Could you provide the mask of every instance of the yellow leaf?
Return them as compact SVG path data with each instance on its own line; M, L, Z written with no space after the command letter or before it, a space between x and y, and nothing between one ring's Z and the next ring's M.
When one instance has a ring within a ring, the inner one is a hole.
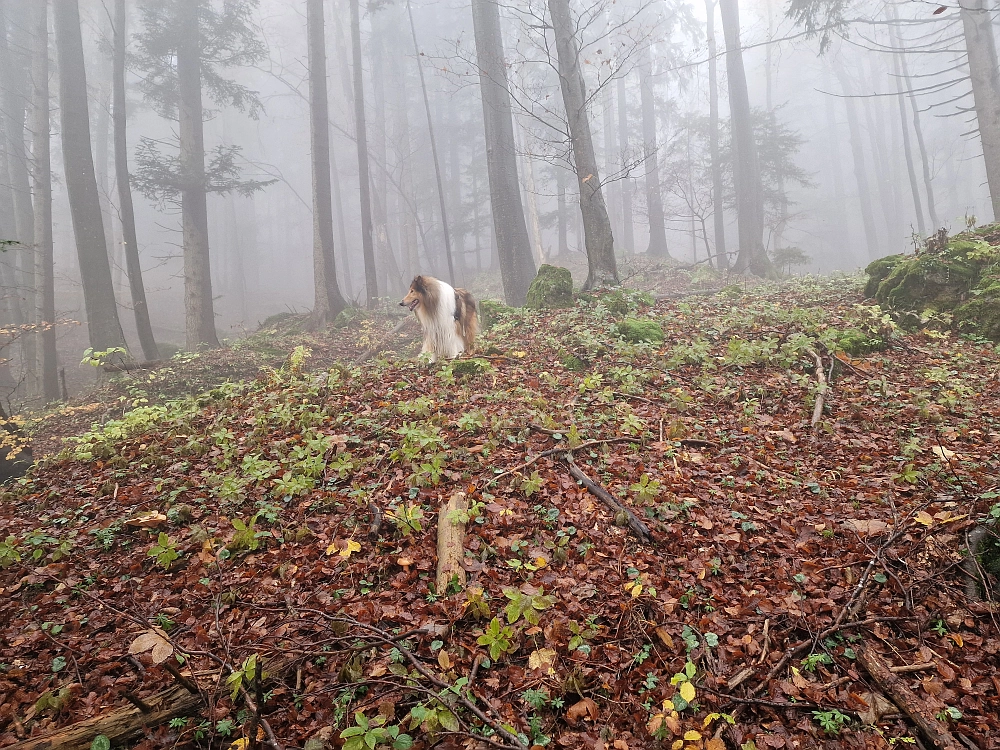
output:
M547 648L543 648L532 652L529 656L528 665L530 669L550 669L554 663L557 655L555 650Z
M361 551L361 546L359 542L352 540L348 540L344 549L339 551L340 557L349 558L353 552Z
M947 637L952 640L954 644L960 648L964 646L964 642L962 636L957 633L950 633Z
M694 730L688 730L684 735L684 741L697 741L701 739L701 735L698 731Z
M547 564L547 560L543 557L539 556L534 559L534 564L538 569L544 568Z
M682 750L684 744L683 740L675 740L671 746L671 750Z
M666 647L671 650L675 650L675 645L673 639L663 626L658 626L655 631L657 635Z
M447 651L443 649L441 649L438 654L437 660L439 665L442 669L447 670L451 668L451 664L450 657Z
M509 354L514 357L520 359L522 359L528 355L525 351L513 351Z
M333 542L327 547L325 555L330 555L334 554L337 550L337 543Z
M915 515L915 520L919 523L929 527L934 524L934 518L930 514L925 511L920 511Z
M240 738L234 742L229 746L229 750L245 750L248 745L248 738Z
M695 699L696 695L696 691L692 683L688 681L685 681L680 684L679 692L682 698L689 703Z

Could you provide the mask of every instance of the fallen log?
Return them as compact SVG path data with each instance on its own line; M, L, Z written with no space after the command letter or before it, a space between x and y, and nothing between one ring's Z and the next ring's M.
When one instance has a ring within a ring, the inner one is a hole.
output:
M456 492L441 506L438 517L437 544L438 560L436 578L436 591L439 596L443 596L453 579L457 579L459 585L464 588L466 581L466 571L462 565L465 549L466 523L468 519L468 502L464 492Z
M150 708L145 712L133 706L117 709L106 715L85 720L6 747L5 750L88 750L96 737L104 735L115 745L131 740L141 735L146 728L157 726L172 719L194 713L203 705L201 696L192 693L182 685L175 685L143 699L143 703Z
M651 532L632 510L622 505L603 487L595 482L583 472L573 460L572 453L567 453L565 458L572 476L583 484L588 490L592 494L602 501L617 513L624 513L631 531L643 542L650 543L654 541Z
M903 680L892 672L890 668L867 643L857 650L857 660L865 669L882 692L888 696L910 719L932 746L941 750L963 750L961 743L954 737L943 723L936 719L928 705L904 684Z

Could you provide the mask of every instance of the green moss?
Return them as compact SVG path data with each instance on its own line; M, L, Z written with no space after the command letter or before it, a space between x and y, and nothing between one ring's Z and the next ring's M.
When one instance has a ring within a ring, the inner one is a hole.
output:
M529 287L525 306L531 309L555 309L573 307L574 303L573 299L572 278L570 270L549 265L543 264Z
M483 374L492 370L492 366L488 360L476 358L454 360L450 365L453 375L457 378L464 378L476 376Z
M627 318L618 324L617 329L618 335L631 343L662 343L664 339L664 332L661 325L655 321Z
M857 328L852 328L843 332L837 340L837 349L853 356L859 356L883 350L887 343L882 339Z
M486 299L478 301L478 312L480 327L483 330L488 330L496 323L503 312L512 309L498 301Z
M616 317L623 317L637 312L641 307L653 304L654 300L650 294L630 289L620 288L602 296L599 301Z
M869 277L865 287L864 293L866 298L874 298L879 286L882 282L899 264L905 260L905 256L901 254L897 254L877 259L868 265L865 270Z
M560 362L566 369L572 372L580 372L586 370L587 366L585 362L579 358L567 352L563 352L560 356Z
M358 307L347 307L334 317L333 326L338 329L344 328L356 321L366 318L366 311Z

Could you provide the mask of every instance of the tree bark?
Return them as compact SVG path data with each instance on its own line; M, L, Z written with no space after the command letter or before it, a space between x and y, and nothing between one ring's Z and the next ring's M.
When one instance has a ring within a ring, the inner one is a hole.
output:
M36 253L34 260L34 274L38 290L36 319L41 329L40 365L42 393L47 401L57 401L60 395L58 381L58 363L56 345L53 241L52 218L51 146L50 129L48 0L37 0L32 6L32 104L31 129L34 133L32 154Z
M324 9L323 0L307 0L307 36L310 94L310 124L312 155L313 207L313 248L314 294L313 323L318 327L324 326L348 306L339 290L335 257L329 129L329 114Z
M623 173L619 182L622 218L624 253L629 254L635 251L633 210L632 201L632 183L625 163L628 158L629 137L628 122L628 102L624 77L620 77L617 81L616 90L617 97L619 144L622 156Z
M879 257L878 237L871 207L872 202L866 163L864 155L853 90L849 77L839 64L835 64L834 69L845 95L844 100L846 108L854 170L858 188L858 195L865 236L868 259L873 260Z
M709 97L709 142L712 178L712 199L715 248L714 253L717 260L719 270L729 271L729 260L726 247L722 168L719 139L719 99L717 75L717 50L715 32L715 10L716 4L714 0L705 0L707 22Z
M825 110L827 129L827 142L829 150L829 159L831 170L833 174L835 224L833 242L840 247L854 248L854 244L851 240L850 225L847 215L843 171L840 148L841 140L837 131L837 127L833 97L828 95L825 99ZM853 256L849 262L852 265L857 265Z
M1000 221L1000 71L991 23L992 8L987 7L985 0L964 0L960 5L960 15L962 20L979 133L982 147L993 212L994 221Z
M370 192L371 188L364 95L359 0L349 0L351 34L353 58L353 91L358 159L362 233L362 243L366 285L366 306L370 309L377 305L378 289L373 239L373 224Z
M462 565L464 558L464 546L466 534L466 522L460 518L468 513L468 501L464 492L457 492L441 505L438 516L437 539L437 549L438 559L436 573L436 590L439 596L444 596L453 578L457 579L460 588L464 588L467 573Z
M106 351L112 348L126 348L113 289L91 147L86 78L78 0L54 0L54 15L59 67L62 144L66 182L78 255L91 347L97 351Z
M616 130L614 123L614 100L610 80L602 87L601 96L602 123L603 137L603 166L606 179L618 172L617 165ZM620 227L620 196L615 194L615 190L620 188L620 178L615 188L609 191L609 214L613 230L617 232Z
M642 118L644 156L645 160L645 181L649 230L649 242L646 252L649 256L662 259L670 257L665 230L665 221L659 173L655 100L652 82L652 55L650 47L646 45L642 53L642 59L639 67L640 75L640 98Z
M568 244L568 222L565 172L560 166L555 166L557 185L557 223L558 257L565 257L569 253Z
M127 111L125 81L125 71L127 44L127 11L126 0L116 0L115 12L113 64L113 106L115 165L120 217L131 300L139 339L144 358L149 362L160 357L152 330L140 262L128 163L127 128Z
M179 3L177 63L179 105L180 162L184 185L181 191L185 293L186 346L190 352L205 347L214 348L220 346L216 330L211 274L206 182L201 69L201 47L199 13L203 0L186 0Z
M737 273L750 272L765 278L775 278L776 274L763 246L764 213L763 192L758 154L752 124L748 90L741 45L738 0L719 0L725 39L733 148L733 164L739 238L739 252L734 269Z
M486 155L494 233L504 293L507 303L513 306L523 306L528 288L536 273L536 266L532 256L518 179L511 104L506 71L498 5L492 0L471 0L486 144Z
M547 0L556 46L560 82L564 106L568 122L580 195L580 201L588 263L588 275L583 287L587 290L619 283L614 247L613 235L603 195L599 170L597 165L591 129L586 106L587 101L584 78L580 65L578 44L573 31L575 27L569 6L569 0Z

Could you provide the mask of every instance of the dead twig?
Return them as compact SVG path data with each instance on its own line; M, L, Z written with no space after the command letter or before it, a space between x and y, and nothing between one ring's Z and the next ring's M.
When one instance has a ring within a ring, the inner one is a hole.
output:
M828 385L824 370L823 362L819 354L811 348L806 350L813 358L816 364L816 374L818 385L815 403L811 420L811 424L812 428L816 428L822 416Z
M535 455L525 462L491 478L484 486L488 487L506 476L518 473L531 466L540 459L562 453L585 449L599 445L621 443L642 444L641 440L637 438L622 437L609 439L587 441L575 447L564 446L547 450Z
M567 452L564 457L572 476L583 484L588 490L592 494L602 501L616 512L625 514L630 528L635 535L643 542L650 543L654 541L650 531L634 512L619 503L608 491L585 474L573 460L572 453Z

